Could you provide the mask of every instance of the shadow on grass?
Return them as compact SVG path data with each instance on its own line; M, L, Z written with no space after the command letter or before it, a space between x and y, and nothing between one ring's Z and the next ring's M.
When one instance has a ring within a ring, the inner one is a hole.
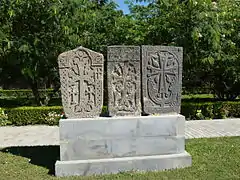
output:
M12 147L1 149L2 152L10 153L14 155L25 157L30 159L30 163L35 165L44 167L48 169L49 169L48 175L49 174L54 175L55 173L55 162L60 159L60 147L58 146L34 146L32 147Z

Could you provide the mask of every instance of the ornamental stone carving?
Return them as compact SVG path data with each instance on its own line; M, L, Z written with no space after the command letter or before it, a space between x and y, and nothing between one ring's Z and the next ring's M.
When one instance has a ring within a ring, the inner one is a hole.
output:
M103 55L90 50L83 47L78 48L65 52L59 55L58 59L60 78L61 86L62 102L65 114L69 118L80 118L95 117L100 115L102 109L103 101L103 59L104 61Z
M149 114L177 113L180 113L181 98L182 78L182 66L183 52L182 48L178 47L156 46L142 46L142 79L143 101L143 109L144 113Z
M108 49L107 67L108 87L108 108L110 116L120 116L137 115L141 115L140 89L140 77L141 79L140 70L140 47L136 46L109 46Z

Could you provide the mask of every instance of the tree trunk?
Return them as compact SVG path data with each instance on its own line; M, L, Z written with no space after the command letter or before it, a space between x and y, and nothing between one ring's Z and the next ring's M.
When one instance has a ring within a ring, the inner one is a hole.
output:
M38 90L38 86L36 82L32 82L31 84L31 88L34 96L35 101L38 106L41 106L41 103L40 94Z

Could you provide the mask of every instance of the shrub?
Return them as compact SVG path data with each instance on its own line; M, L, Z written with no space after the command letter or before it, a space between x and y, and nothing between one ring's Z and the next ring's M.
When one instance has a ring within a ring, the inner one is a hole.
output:
M63 110L62 107L58 106L54 106L52 107L25 107L11 108L7 109L7 112L9 120L14 125L20 126L23 125L46 124L49 125L57 125L59 120L60 120L59 114L62 114ZM54 115L58 114L57 115L57 116Z
M224 109L228 112L228 116L231 117L238 117L239 119L240 115L240 102L228 102L224 104Z
M33 94L31 90L23 89L19 90L0 90L0 107L10 108L14 107L27 106L37 106L36 102L34 98ZM46 99L46 96L50 97L52 97L48 99L47 105L50 106L61 106L61 98L60 91L59 91L55 93L52 89L48 89L46 90L40 90L39 89L41 101L42 100Z
M46 124L51 125L57 125L58 124L60 119L61 119L62 115L63 114L58 114L57 112L53 111L49 112L46 116L45 114L45 120Z
M213 103L203 103L187 102L182 102L181 110L181 114L185 116L187 120L188 119L199 119L203 117L201 116L200 118L199 114L200 116L199 112L200 113L205 117L207 117L211 118L212 116L210 109L212 109L212 107L211 107Z
M28 89L22 89L18 90L0 90L0 97L1 99L16 98L33 98L34 96L32 92L32 90ZM52 89L49 89L45 90L39 90L40 96L40 97L44 97L45 93L46 94L49 96L51 96L51 95L55 98L60 98L60 92L59 90L56 94Z
M31 98L22 98L18 97L20 98L14 98L0 99L0 107L9 108L24 106L34 106L34 104L35 104L33 99Z
M213 92L211 88L209 87L201 87L203 86L199 87L195 87L195 86L193 87L189 85L186 87L182 87L182 94L185 95L200 94L212 94Z
M238 101L233 101L231 102L225 101L221 102L214 102L196 103L190 102L192 103L187 102L183 102L181 108L181 114L183 114L188 120L203 119L223 119L228 117L232 117L239 118L240 116L240 111L239 113L240 107L240 102Z
M12 124L11 123L8 119L8 115L4 112L4 109L0 108L0 126L4 126Z
M0 107L9 108L24 106L37 106L37 104L35 102L34 98L27 98L23 97L25 98L17 97L19 98L7 98L1 99L0 97ZM53 98L48 102L48 106L61 106L62 104L61 102L61 98Z
M10 125L10 124L18 126L25 125L43 124L50 125L58 125L60 119L65 118L63 114L63 108L60 106L52 106L48 107L26 107L10 108L6 109L3 114L1 110L0 121L1 125ZM183 102L181 108L181 114L185 116L187 120L191 120L214 119L222 119L230 117L240 118L240 104L239 100L234 102L206 102L202 103L192 102ZM107 107L105 105L103 108L102 114L105 115L107 111ZM7 112L7 117L6 115Z

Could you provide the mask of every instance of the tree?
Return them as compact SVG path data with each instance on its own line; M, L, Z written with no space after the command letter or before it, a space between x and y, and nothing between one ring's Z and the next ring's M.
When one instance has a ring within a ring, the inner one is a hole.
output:
M188 88L194 88L207 85L209 87L213 89L217 97L221 99L227 99L231 100L236 98L239 94L239 61L239 24L239 2L235 0L221 0L217 3L210 0L194 0L190 1L168 0L156 0L158 1L153 1L146 7L132 4L131 13L134 19L138 20L137 24L142 23L142 28L145 33L145 44L162 45L172 45L184 47L184 58L183 85Z
M215 57L212 68L214 77L213 84L214 82L214 87L217 97L221 99L232 100L236 99L240 94L240 36L239 31L240 33L240 2L235 0L228 0L224 1L222 0L217 3L213 3L218 13L217 20L218 18L220 38L219 47Z
M45 83L49 77L54 77L55 74L53 70L57 67L56 61L56 57L61 50L63 43L66 39L63 29L62 20L65 15L71 13L71 8L67 8L66 4L60 2L56 0L44 1L34 0L30 1L24 0L3 0L1 3L1 7L0 11L1 15L1 21L3 25L1 31L2 36L0 37L2 45L1 52L1 63L15 66L25 78L32 90L38 105L42 104L38 90L41 84Z
M38 105L44 104L39 94L38 89L44 85L50 80L57 83L58 82L57 63L57 56L64 51L75 48L81 45L97 51L102 52L106 55L106 46L112 44L121 44L127 41L131 41L128 32L127 28L133 25L131 19L124 16L122 12L117 10L115 2L101 1L96 1L101 7L96 6L96 2L82 0L72 1L74 0L62 1L54 0L46 1L32 0L34 1L20 0L4 0L0 9L1 17L1 28L2 36L0 36L0 41L3 45L0 51L1 65L5 70L17 67L17 71L11 71L10 74L22 74L32 89L35 99ZM6 77L7 71L2 71Z
M135 0L129 0L130 14L124 15L122 11L116 9L117 4L109 0L51 0L47 1L33 0L29 1L25 0L2 0L0 6L0 81L7 81L11 78L18 77L22 75L31 88L38 105L44 104L39 94L38 89L50 81L56 84L57 91L59 84L57 57L61 52L75 48L81 45L102 53L106 56L107 45L140 45L144 44L155 45L171 45L184 47L184 58L183 85L188 89L206 86L212 88L219 99L234 99L239 95L240 79L240 66L239 62L240 42L240 37L239 33L240 29L240 3L236 0L219 0L217 3L210 0L187 0L183 1L177 0L146 0L148 6L141 6L133 3Z
M102 7L103 6L107 3L108 3L108 0L92 0L92 2L96 4L98 7Z

